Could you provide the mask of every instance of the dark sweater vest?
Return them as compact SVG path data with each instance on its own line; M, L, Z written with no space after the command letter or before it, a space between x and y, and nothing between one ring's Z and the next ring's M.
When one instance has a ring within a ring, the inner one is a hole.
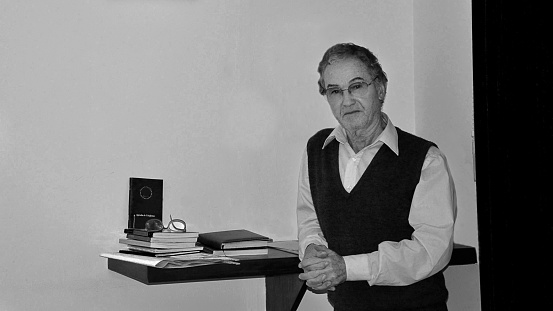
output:
M399 157L384 143L366 170L350 193L345 190L340 179L338 156L339 144L335 139L322 149L323 143L333 129L322 130L309 139L307 148L309 180L314 205L321 229L331 249L343 256L377 251L379 243L386 241L399 241L410 238L414 230L407 221L414 192L420 178L420 174L428 149L435 144L398 129ZM439 273L409 286L369 286L367 281L349 281L337 286L334 292L330 291L328 295L329 300L336 310L444 310L448 294L443 275Z

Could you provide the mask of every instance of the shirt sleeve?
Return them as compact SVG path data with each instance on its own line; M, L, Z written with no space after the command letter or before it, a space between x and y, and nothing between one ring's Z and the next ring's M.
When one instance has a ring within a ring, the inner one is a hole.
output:
M409 285L433 275L444 268L450 260L453 248L453 233L456 214L456 196L453 182L445 156L438 148L431 147L426 156L423 166L419 183L416 187L409 216L409 223L414 229L411 239L403 240L399 242L386 241L379 244L378 251L367 254L359 254L344 257L348 281L356 281L363 280L368 281L369 285L379 285L398 286Z
M313 243L329 247L320 228L319 222L317 218L312 199L309 182L308 170L307 151L305 150L302 157L298 183L297 214L298 235L299 245L299 256L300 260L303 260L305 250L307 246Z

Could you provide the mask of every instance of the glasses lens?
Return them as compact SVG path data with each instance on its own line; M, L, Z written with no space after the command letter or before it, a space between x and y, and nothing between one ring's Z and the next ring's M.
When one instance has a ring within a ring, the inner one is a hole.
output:
M186 232L186 224L183 220L179 219L173 219L169 222L168 227L169 229L183 232Z
M328 88L326 92L328 101L331 103L336 103L341 102L343 96L342 90L338 88Z
M366 95L366 93L368 89L368 84L364 82L358 82L350 85L348 89L351 95L357 97Z
M157 219L149 219L145 224L145 229L149 231L161 231L163 228L163 224L161 220Z

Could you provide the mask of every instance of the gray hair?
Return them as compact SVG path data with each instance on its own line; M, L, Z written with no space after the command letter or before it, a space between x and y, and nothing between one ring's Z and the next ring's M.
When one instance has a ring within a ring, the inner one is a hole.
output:
M383 98L380 98L383 102L386 91L388 79L386 74L383 70L377 58L370 50L352 43L341 43L333 46L328 49L323 56L323 57L318 66L318 72L320 76L318 82L319 88L319 92L321 95L325 95L326 91L323 74L327 66L337 60L341 60L349 58L355 58L364 63L375 82L377 88L383 88Z

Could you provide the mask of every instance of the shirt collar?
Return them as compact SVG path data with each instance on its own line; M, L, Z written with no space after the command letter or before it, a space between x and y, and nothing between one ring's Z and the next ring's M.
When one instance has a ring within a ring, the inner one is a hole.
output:
M399 155L398 141L398 137L396 129L389 117L384 113L382 113L382 117L384 122L385 122L386 126L382 133L378 136L373 145L379 141L385 144L397 155ZM326 139L322 147L324 149L331 141L335 139L340 143L345 145L349 144L348 142L346 133L344 129L341 125L337 125Z

